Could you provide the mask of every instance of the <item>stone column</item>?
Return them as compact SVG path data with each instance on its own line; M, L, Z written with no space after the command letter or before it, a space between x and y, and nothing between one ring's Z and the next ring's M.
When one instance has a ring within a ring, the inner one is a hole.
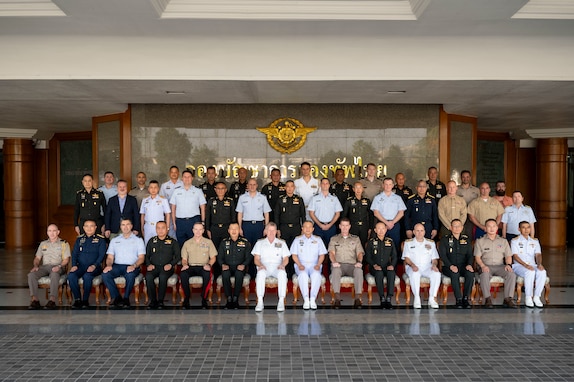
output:
M547 139L539 139L537 145L537 200L535 213L538 221L536 225L536 234L543 249L564 249L566 245L567 187L567 160L568 146L566 138L549 138Z
M33 185L34 149L32 140L28 139L4 139L3 147L5 200L4 199L5 218L6 242L5 249L12 250L34 248L35 244L34 225L34 200L33 196L34 190Z

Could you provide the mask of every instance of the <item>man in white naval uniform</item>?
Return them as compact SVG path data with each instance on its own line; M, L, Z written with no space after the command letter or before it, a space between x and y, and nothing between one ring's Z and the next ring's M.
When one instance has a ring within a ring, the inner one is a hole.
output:
M525 297L525 305L530 308L537 307L542 308L543 304L540 297L545 285L547 273L542 264L542 260L541 247L538 239L532 238L530 235L531 230L530 223L526 221L519 222L520 235L511 240L511 248L514 260L512 267L514 272L519 276L524 277Z
M298 282L304 302L303 309L317 309L316 299L321 285L321 269L324 259L328 252L323 242L320 237L313 235L314 228L313 223L309 221L304 221L302 228L302 235L295 238L290 249L295 266L295 271L298 277ZM309 278L311 281L311 289L309 293Z
M149 182L148 190L151 195L143 199L140 209L141 226L143 230L143 234L145 246L151 238L157 235L156 230L156 223L160 221L165 221L168 226L168 232L171 221L171 208L168 199L159 195L159 184L155 179Z
M265 283L266 277L276 277L278 280L278 298L277 311L281 312L285 310L284 302L287 290L287 275L285 269L289 261L290 254L289 249L285 241L276 237L277 233L277 227L275 223L269 222L265 228L266 237L257 241L251 253L254 257L254 262L257 268L256 283L256 291L258 300L255 312L263 312L264 306L263 300L265 292Z
M430 282L429 299L428 303L429 307L435 309L439 308L436 298L441 280L441 274L438 268L438 263L439 255L434 241L425 238L425 229L423 225L419 223L415 225L413 231L416 238L410 239L405 241L402 258L406 266L406 273L408 274L412 290L414 297L413 308L417 309L421 309L420 288L420 280L421 276L430 278Z

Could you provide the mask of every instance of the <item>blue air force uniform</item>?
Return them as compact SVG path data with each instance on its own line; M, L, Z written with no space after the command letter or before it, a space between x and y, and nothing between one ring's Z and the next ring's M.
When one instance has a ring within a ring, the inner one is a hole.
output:
M425 228L425 237L431 239L431 230L436 230L438 234L439 225L438 212L435 199L432 195L428 194L421 198L418 194L410 196L407 202L407 209L405 213L405 227L407 231L413 230L415 225L419 223L423 224Z
M82 278L83 282L83 296L82 300L87 303L89 299L92 283L94 278L102 273L102 265L106 252L106 240L102 235L96 234L89 236L83 234L77 238L71 255L72 259L71 267L77 266L77 269L68 274L68 282L75 300L78 301L81 297L79 285L79 279ZM92 272L88 272L87 270L92 264L95 268Z

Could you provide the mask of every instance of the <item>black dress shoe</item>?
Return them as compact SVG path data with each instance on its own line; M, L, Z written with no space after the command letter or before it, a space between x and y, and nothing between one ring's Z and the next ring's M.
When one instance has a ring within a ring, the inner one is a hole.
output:
M225 309L234 309L234 303L230 300L228 301L227 302L225 306Z
M116 297L113 302L110 306L113 307L118 308L122 308L123 306L123 299L120 297Z
M56 309L56 303L54 301L50 300L45 306L44 308L48 310L52 310Z
M469 303L468 298L463 298L463 307L466 309L471 309L472 307L473 306Z
M123 308L125 309L129 309L130 307L130 302L129 298L124 298L123 301Z
M455 308L462 309L463 307L463 303L461 299L458 299L456 302L455 306L457 307Z
M335 309L339 309L341 307L341 303L340 299L335 299L334 305L333 305Z
M201 303L202 309L207 309L209 307L208 302L206 299L202 299L202 305Z
M162 309L166 308L165 307L163 300L162 302L159 302L158 305L158 309L162 310Z
M72 306L72 309L81 309L83 307L83 303L82 301L78 299L77 301L76 299Z
M390 297L388 297L386 301L386 309L391 310L393 309L392 300L392 296Z
M37 310L41 308L40 302L37 300L35 300L31 302L29 307L27 308L30 310Z
M147 307L148 310L153 310L158 309L159 304L157 302L153 301L152 302L151 301Z

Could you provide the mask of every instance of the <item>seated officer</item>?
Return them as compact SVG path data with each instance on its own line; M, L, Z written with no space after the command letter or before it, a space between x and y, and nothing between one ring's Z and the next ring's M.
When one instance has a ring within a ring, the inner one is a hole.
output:
M468 299L474 283L474 277L473 262L474 260L471 241L467 235L462 233L465 225L458 219L452 220L449 233L441 238L439 248L439 254L443 264L442 270L444 275L450 278L453 291L455 296L457 308L471 308ZM464 290L462 294L459 286L460 282L460 276L465 277ZM440 201L448 199L447 196Z
M94 220L85 220L83 226L84 234L80 235L76 240L72 253L72 266L68 275L68 282L75 301L71 309L85 308L89 307L89 298L92 286L93 278L102 273L102 263L106 253L106 249L107 245L104 236L96 234L97 224ZM81 277L83 281L83 298L81 298L79 283Z
M391 238L386 237L387 229L386 225L382 222L378 222L375 227L376 237L369 240L366 246L366 260L369 265L370 273L374 276L380 298L382 308L387 309L392 309L392 300L394 293L395 269L398 260L396 248ZM387 296L384 295L384 277L387 277Z
M202 290L201 294L202 300L202 308L205 309L208 307L207 297L211 284L212 267L216 261L217 252L213 242L209 239L203 236L205 230L203 224L198 222L194 224L192 229L193 233L192 238L186 241L181 249L182 267L180 276L182 288L185 296L181 309L190 309L189 300L191 292L189 282L189 278L193 276L202 276Z
M102 279L105 285L108 289L113 300L113 306L117 308L123 307L128 308L130 307L129 297L134 286L136 278L140 271L140 266L145 262L145 248L143 240L137 236L132 231L133 227L132 222L128 219L122 219L120 225L121 235L111 240L107 253L106 265L103 271ZM114 279L122 275L126 281L123 300L115 283Z
M168 279L174 274L175 267L181 259L179 243L175 239L168 235L168 227L166 221L157 221L155 225L157 235L150 238L147 244L146 249L145 261L147 269L145 277L147 290L150 301L148 309L161 309L165 306L163 302L167 288ZM156 297L156 288L154 280L158 276L158 292Z
M227 239L223 240L219 246L217 258L218 262L221 266L222 272L222 280L224 289L227 299L226 309L237 309L239 306L238 299L241 292L244 276L247 271L252 259L251 252L251 246L248 240L239 236L239 232L240 228L238 223L231 223L228 230L230 235ZM234 294L232 292L231 277L235 277Z

